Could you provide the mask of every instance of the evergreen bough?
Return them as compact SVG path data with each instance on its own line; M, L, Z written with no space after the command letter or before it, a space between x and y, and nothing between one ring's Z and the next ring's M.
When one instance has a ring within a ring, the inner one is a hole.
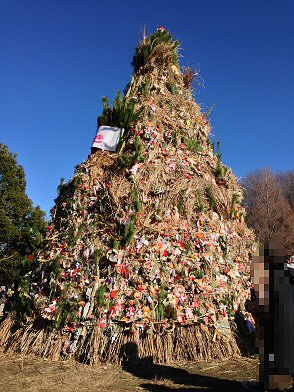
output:
M174 65L179 66L179 61L178 50L180 43L179 41L174 39L171 33L165 30L158 29L155 33L152 34L141 43L136 49L135 55L133 58L132 64L134 68L135 73L139 71L141 67L144 67L150 60L155 51L156 47L157 47L161 44L163 44L171 49L172 54L172 58L171 60Z

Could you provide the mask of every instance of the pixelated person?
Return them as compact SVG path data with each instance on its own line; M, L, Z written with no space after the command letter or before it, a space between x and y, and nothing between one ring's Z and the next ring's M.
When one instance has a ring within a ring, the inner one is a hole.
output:
M265 391L278 390L287 386L293 383L294 361L294 267L293 258L287 262L288 258L281 240L276 239L267 243L260 247L258 256L255 256L251 267L251 277L254 287L257 301L258 311L258 341L259 365L257 381L243 381L243 385L247 390L256 391Z

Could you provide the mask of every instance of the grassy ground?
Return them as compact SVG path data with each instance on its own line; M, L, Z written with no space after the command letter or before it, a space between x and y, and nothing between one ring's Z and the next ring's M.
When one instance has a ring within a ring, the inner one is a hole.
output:
M170 392L175 391L220 392L245 392L240 383L243 379L254 379L258 365L256 359L243 358L231 359L220 362L208 362L161 365L151 365L147 367L132 367L124 366L120 367L103 363L100 367L91 367L74 362L53 362L33 357L24 357L17 355L0 353L0 392L56 392L96 392L100 391L115 392L131 391Z

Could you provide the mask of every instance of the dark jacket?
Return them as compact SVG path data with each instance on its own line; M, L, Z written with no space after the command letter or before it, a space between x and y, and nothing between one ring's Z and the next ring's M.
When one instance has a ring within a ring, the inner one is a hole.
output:
M260 352L264 351L264 363L265 371L268 369L269 374L278 374L285 375L292 374L294 369L294 269L288 265L281 259L269 264L269 307L259 307L259 341L263 348L259 347Z

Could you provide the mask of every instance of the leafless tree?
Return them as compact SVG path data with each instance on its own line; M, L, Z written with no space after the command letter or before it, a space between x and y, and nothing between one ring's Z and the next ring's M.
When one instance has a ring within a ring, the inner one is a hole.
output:
M245 191L244 205L247 213L247 222L249 226L253 228L258 239L262 242L267 241L278 236L283 238L285 246L290 254L294 254L294 210L284 194L283 189L280 185L276 177L271 170L266 168L266 169L253 172L246 176L242 182L242 185Z
M282 188L284 195L290 204L293 210L294 210L294 171L289 171L285 172L280 172L276 174L276 178L277 178L279 184Z

